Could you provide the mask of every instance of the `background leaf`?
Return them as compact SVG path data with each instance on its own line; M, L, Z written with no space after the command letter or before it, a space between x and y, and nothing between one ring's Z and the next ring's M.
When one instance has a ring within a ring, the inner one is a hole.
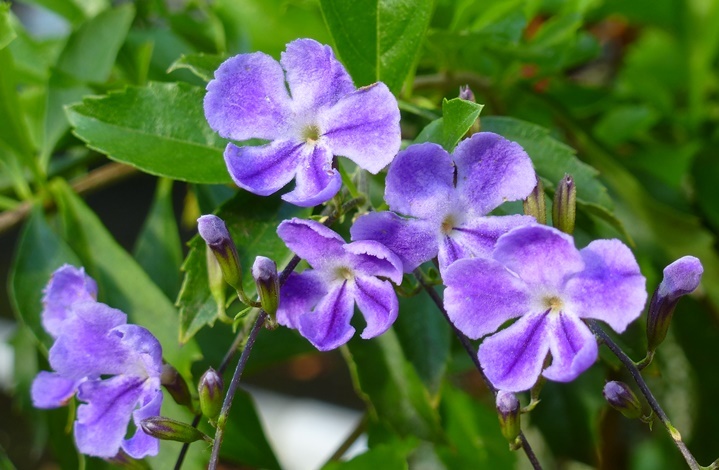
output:
M409 75L414 64L431 16L433 5L432 0L373 0L343 1L321 0L322 13L331 33L341 59L353 78L357 86L364 86L381 80L397 95L405 79Z
M106 154L113 159L136 167L148 173L194 183L229 183L231 180L224 163L223 152L227 142L210 129L205 119L202 104L204 96L204 89L181 83L151 83L145 88L131 87L121 92L114 92L99 98L91 97L68 109L68 116L74 128L75 134L86 142L90 147Z
M444 99L442 105L442 117L431 122L421 131L413 143L432 142L440 144L446 150L451 153L457 144L467 133L479 117L483 106L476 103L458 98L454 98L450 100Z

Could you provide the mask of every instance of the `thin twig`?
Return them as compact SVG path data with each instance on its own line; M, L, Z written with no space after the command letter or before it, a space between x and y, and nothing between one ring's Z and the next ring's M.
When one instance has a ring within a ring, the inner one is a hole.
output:
M423 272L419 268L415 271L415 275L418 281L436 305L452 328L456 336L473 362L481 377L489 390L496 396L498 391L492 384L484 372L479 361L477 354L469 339L459 330L454 325L451 321L444 306L443 302L436 290L428 283ZM539 470L543 469L541 465L523 432L520 431L519 438L522 444L522 448L534 469Z
M122 180L138 172L136 168L126 165L112 162L107 164L88 173L84 176L71 184L71 186L78 195L85 195L104 187ZM28 216L33 206L32 201L24 201L11 210L0 213L0 233L7 231L20 223ZM54 203L49 200L45 202L45 208L50 209L54 208Z
M655 398L641 375L641 373L633 361L607 334L595 320L584 320L590 329L597 338L602 341L622 363L631 375L653 411L663 424L667 430L686 461L690 469L695 470L700 470L700 466L683 441L679 432L671 423L668 417Z
M365 432L367 425L367 415L365 414L357 424L350 434L346 438L322 467L323 468L331 462L340 460L341 458L360 436Z

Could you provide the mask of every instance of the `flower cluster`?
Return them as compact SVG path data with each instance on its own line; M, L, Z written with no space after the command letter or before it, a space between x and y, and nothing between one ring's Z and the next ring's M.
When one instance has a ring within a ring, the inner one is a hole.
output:
M55 341L49 352L49 362L54 372L41 371L33 382L31 392L34 405L38 408L53 408L66 405L75 394L82 403L78 408L74 431L78 449L84 454L106 458L115 457L121 449L134 459L158 454L159 441L140 430L140 420L159 415L162 401L160 378L162 371L162 351L159 342L149 331L139 326L128 324L126 314L96 301L97 285L81 268L65 265L56 271L45 289L42 318L43 326ZM124 439L131 417L137 429L132 437Z

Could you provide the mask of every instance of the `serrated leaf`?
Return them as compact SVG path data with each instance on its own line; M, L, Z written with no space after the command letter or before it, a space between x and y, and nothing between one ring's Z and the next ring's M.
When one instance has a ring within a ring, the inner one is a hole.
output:
M312 209L298 207L285 203L278 197L260 197L241 191L218 210L217 215L224 220L237 247L243 271L243 284L247 293L255 292L254 281L251 275L251 267L257 254L274 259L280 268L293 256L276 234L276 229L281 221L293 217L308 217ZM185 276L177 303L180 308L181 326L181 341L187 341L205 325L214 323L217 313L217 305L209 290L204 240L197 235L189 243L190 250L182 266Z
M68 117L74 128L74 133L90 147L108 155L112 159L131 165L151 174L194 183L230 183L231 179L225 166L223 155L226 142L210 128L206 122L202 105L205 90L183 83L150 83L146 88L132 87L100 97L87 98L81 103L67 108Z
M428 124L420 133L413 143L431 142L438 143L448 152L452 152L457 144L467 133L479 117L483 106L479 104L459 98L454 98L450 100L444 99L442 107L442 117Z
M43 289L48 283L53 272L65 263L76 265L80 264L78 257L59 235L54 232L45 219L41 208L36 206L33 210L22 231L9 277L9 291L11 303L16 313L28 327L40 344L44 345L46 352L54 342L44 329L41 322L42 306L41 302Z
M360 338L356 335L342 350L349 367L357 392L366 403L371 414L374 418L386 423L400 436L416 436L422 439L433 441L440 440L442 435L438 413L432 406L428 392L413 367L406 359L394 330L390 329L382 335L369 341Z
M598 179L599 171L577 159L575 150L550 136L549 130L538 125L510 117L493 116L482 118L482 130L494 132L520 144L529 155L539 176L546 180L550 189L559 182L565 173L572 175L577 187L577 204L580 209L599 217L611 224L630 241L631 239L624 226L613 212L614 206L605 186Z
M133 254L139 264L169 299L174 300L179 292L181 278L180 273L180 267L182 263L182 246L174 213L172 197L172 180L162 179L157 182L154 200L137 240Z
M200 53L183 55L171 65L167 72L170 73L176 70L183 69L187 69L195 75L206 82L208 82L213 79L215 71L225 59L225 57L218 55Z
M78 255L88 273L97 281L99 288L99 300L104 302L127 313L130 322L143 326L153 333L163 346L163 357L183 374L189 376L190 363L199 357L199 350L194 342L181 345L178 340L179 322L177 310L137 263L114 239L99 219L71 189L63 180L57 180L52 183L51 189L60 210L64 238Z
M335 44L339 55L358 86L367 85L381 80L397 95L404 81L411 71L423 41L433 9L433 2L429 0L373 0L344 1L320 0L322 12Z

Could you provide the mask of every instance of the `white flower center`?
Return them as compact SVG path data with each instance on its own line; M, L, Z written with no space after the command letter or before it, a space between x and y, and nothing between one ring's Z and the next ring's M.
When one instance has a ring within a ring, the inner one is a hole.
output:
M310 125L305 127L302 131L302 138L307 144L312 145L316 144L320 137L320 129L315 125Z
M551 311L551 313L558 313L562 311L564 307L564 303L560 297L554 295L550 296L545 296L542 300L543 306L547 309Z
M355 276L353 270L346 266L341 266L337 267L335 272L337 277L337 279L344 279L345 281L349 281L353 280Z

